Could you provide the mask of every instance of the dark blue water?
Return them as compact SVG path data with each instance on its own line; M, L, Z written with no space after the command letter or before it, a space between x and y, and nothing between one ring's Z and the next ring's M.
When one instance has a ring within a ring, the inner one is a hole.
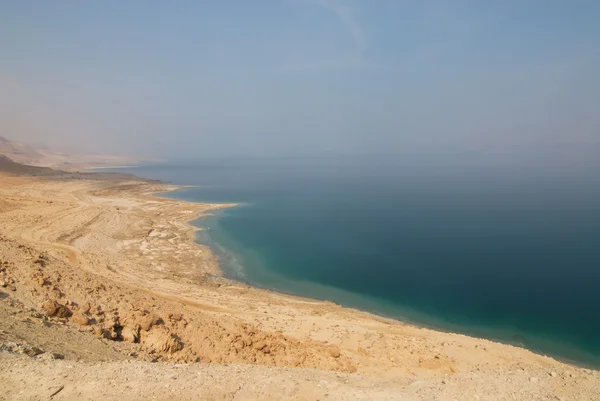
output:
M442 161L430 157L427 161L397 157L363 158L252 160L188 163L131 169L134 174L197 186L169 195L194 201L239 202L241 206L220 212L217 216L197 223L210 229L199 234L199 240L210 244L219 256L227 275L259 286L329 300L434 327L499 340L588 365L600 366L600 176L595 169L547 160L532 164L525 160L520 163L456 157Z

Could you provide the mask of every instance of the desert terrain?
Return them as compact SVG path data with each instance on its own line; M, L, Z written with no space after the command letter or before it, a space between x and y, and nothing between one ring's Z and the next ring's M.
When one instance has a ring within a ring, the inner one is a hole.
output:
M15 162L35 167L44 167L57 168L64 171L76 171L94 168L104 168L122 165L135 165L141 161L132 157L122 156L115 156L95 154L69 153L55 150L43 144L35 146L31 144L13 140L0 136L0 154Z
M66 174L43 170L31 171L13 166L0 173L0 399L13 400L48 399L178 399L273 400L282 398L308 400L342 399L419 400L600 400L600 372L571 365L516 347L457 334L438 332L326 302L290 296L256 288L222 277L217 258L207 248L194 242L195 228L190 221L229 205L193 203L159 197L158 193L177 189L171 185L112 174Z

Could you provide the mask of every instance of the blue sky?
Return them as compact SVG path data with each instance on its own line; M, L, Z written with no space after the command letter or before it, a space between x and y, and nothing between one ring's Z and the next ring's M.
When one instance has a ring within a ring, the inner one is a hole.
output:
M46 143L77 150L163 157L191 157L207 155L288 155L322 153L379 153L517 150L575 144L583 146L600 143L600 1L433 1L371 0L141 1L0 1L0 134L15 139Z

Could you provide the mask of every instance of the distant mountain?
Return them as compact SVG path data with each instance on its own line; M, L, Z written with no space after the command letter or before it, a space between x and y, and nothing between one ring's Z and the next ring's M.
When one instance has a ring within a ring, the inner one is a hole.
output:
M45 145L35 146L17 141L13 141L1 136L0 137L0 155L5 156L15 162L30 166L59 168L59 169L71 171L89 168L128 165L134 165L140 163L136 159L125 157L100 155L68 154L53 150L49 147Z
M22 175L45 176L55 176L65 174L65 173L45 167L40 167L21 164L14 161L8 157L0 154L0 172ZM0 145L5 141L4 138L0 137Z
M36 164L44 159L44 155L31 146L20 142L12 141L0 136L0 155L4 155L17 162L28 164Z

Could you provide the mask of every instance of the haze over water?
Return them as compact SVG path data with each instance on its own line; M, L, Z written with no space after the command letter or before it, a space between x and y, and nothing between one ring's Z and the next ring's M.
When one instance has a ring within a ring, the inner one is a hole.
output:
M199 233L198 240L209 244L219 256L226 276L267 288L328 300L434 327L504 341L585 364L600 365L600 320L596 319L600 306L600 179L597 150L591 149L572 159L546 153L535 160L503 155L476 156L471 154L450 155L356 156L183 162L132 169L135 174L196 186L168 195L193 201L238 202L241 206L220 212L214 217L200 220L196 223L209 229Z

